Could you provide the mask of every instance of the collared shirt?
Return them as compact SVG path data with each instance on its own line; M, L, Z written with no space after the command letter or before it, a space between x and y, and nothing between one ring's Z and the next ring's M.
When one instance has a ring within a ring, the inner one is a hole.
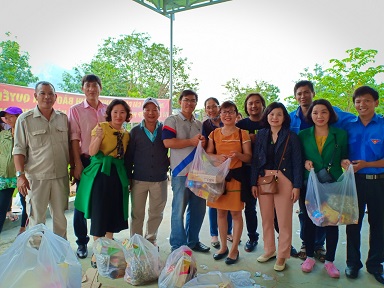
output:
M175 138L180 139L189 139L202 132L202 122L196 119L192 116L191 122L180 112L179 114L170 116L165 120L163 129L162 134L162 140ZM196 149L197 148L193 146L189 146L184 148L178 149L170 148L170 161L172 172L172 176L185 176L189 172L189 168L193 158Z
M302 111L300 105L297 109L289 114L291 119L290 129L291 131L296 133L297 134L304 128L305 124L303 126L302 120L300 116L301 114L303 117ZM344 129L344 124L347 123L356 117L356 116L348 112L343 111L339 108L335 106L333 106L333 108L336 113L338 117L338 121L335 123L331 125L338 128ZM307 128L311 127L313 125L309 125Z
M89 155L89 147L91 140L91 131L98 125L96 123L105 122L105 114L107 105L99 101L98 105L96 109L89 105L87 101L85 100L82 102L74 105L70 107L68 116L69 120L70 134L70 140L79 140L80 142L81 154Z
M369 123L365 127L359 117L355 116L354 119L344 125L346 131L347 129L348 136L349 160L362 160L370 162L384 159L384 119L375 114ZM355 173L362 174L379 174L384 173L384 168L364 168Z
M161 122L157 121L155 129L153 133L146 128L145 125L145 119L143 119L140 125L140 126L144 131L147 136L150 140L152 142L154 142L156 138L157 134L158 126L159 128L160 123Z
M20 154L25 156L25 170L27 178L38 180L56 179L68 176L69 150L68 119L66 114L60 111L54 110L49 120L44 117L36 105L35 108L21 114L17 119L15 129L13 155Z

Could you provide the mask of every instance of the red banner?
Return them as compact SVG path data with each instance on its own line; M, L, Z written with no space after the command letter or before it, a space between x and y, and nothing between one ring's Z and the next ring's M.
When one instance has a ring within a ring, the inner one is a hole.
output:
M30 110L36 106L37 102L34 96L34 88L11 85L0 83L0 112L11 106L15 106L20 108L24 111ZM108 105L113 100L117 98L121 98L125 100L131 108L132 118L130 122L137 123L141 122L143 118L143 113L142 104L145 99L137 98L120 97L100 96L98 100ZM85 96L81 94L61 92L56 92L57 96L56 102L54 105L54 109L62 111L68 115L69 108L73 105L84 101ZM170 99L157 99L160 106L160 115L159 120L164 121L169 116L170 106Z

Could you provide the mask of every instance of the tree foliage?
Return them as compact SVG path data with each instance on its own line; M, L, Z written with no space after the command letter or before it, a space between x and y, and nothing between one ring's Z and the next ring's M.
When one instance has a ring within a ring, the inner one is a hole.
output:
M99 45L98 52L89 63L85 63L73 68L73 73L64 72L63 77L63 83L59 85L64 91L73 92L81 92L81 78L84 74L91 73L98 75L101 78L103 86L103 95L118 96L124 96L138 98L154 97L155 98L169 98L170 84L170 65L169 61L170 53L169 49L162 44L154 43L150 44L150 36L145 33L136 33L134 32L130 35L122 35L118 38L107 38L102 45ZM195 90L198 84L196 79L190 79L189 73L191 64L187 62L187 58L179 57L181 49L174 47L173 52L173 86L174 96L178 94L183 90L187 88Z
M260 81L256 80L253 86L247 85L242 87L240 80L236 78L232 78L231 80L226 82L224 86L228 92L225 94L229 95L229 99L235 102L239 111L243 116L246 115L244 109L244 103L247 95L252 92L256 92L261 94L264 98L267 105L272 102L279 101L279 95L280 91L278 87L265 81Z
M383 77L384 69L384 65L374 66L375 58L378 52L377 50L364 50L360 48L346 50L348 57L341 59L331 59L329 68L324 69L317 63L312 71L308 68L304 68L304 72L300 73L301 79L307 79L313 82L315 86L316 98L323 98L329 100L332 104L352 113L356 113L352 99L352 95L355 89L361 86L366 85L370 86L378 91L381 96L384 92L384 83L379 81L380 76ZM294 96L289 96L288 102L292 105L298 106L295 102ZM384 109L380 105L376 111L382 115Z
M15 40L11 40L11 33L5 33L8 39L0 42L0 82L2 83L18 85L23 86L28 86L28 84L38 81L38 79L31 71L31 67L29 63L29 53L20 51L20 45Z

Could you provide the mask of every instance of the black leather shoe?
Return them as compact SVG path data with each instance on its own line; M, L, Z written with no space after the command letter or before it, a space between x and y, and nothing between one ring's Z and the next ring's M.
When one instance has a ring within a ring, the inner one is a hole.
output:
M224 253L217 253L213 254L213 258L216 260L220 260L224 258L224 257L228 255L229 251L228 247Z
M87 258L88 254L87 245L79 245L76 253L79 258L82 259Z
M384 276L383 272L378 272L370 273L370 272L368 273L372 274L379 283L384 284Z
M200 242L199 242L192 248L190 248L194 251L199 252L208 252L210 249L211 248L207 246Z
M247 252L252 252L255 248L257 246L258 242L257 240L253 240L249 239L246 243L244 249Z
M352 267L347 266L345 269L345 273L347 277L348 278L352 279L356 279L358 276L358 272L359 270Z
M227 257L225 261L226 264L229 265L234 264L238 261L239 257L239 251L237 254L237 257L234 259Z

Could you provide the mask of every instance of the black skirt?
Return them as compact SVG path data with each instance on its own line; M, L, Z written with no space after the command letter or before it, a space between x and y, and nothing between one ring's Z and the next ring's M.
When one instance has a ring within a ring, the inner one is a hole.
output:
M96 175L92 189L91 202L91 225L90 234L97 237L104 237L107 232L117 233L128 228L128 221L124 219L123 196L122 185L115 166L111 165L110 177L100 171Z

